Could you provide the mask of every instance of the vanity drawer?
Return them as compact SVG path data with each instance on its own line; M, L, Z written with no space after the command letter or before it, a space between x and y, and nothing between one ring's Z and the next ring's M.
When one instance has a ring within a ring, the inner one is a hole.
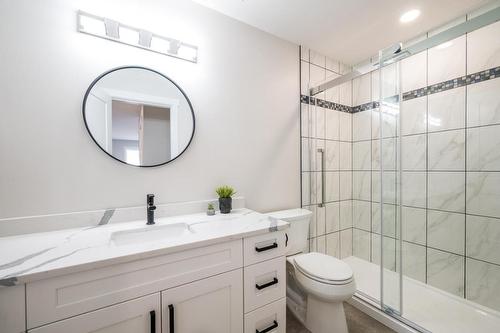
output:
M138 297L160 291L231 270L242 267L242 240L228 242L130 262L38 281L27 284L26 294L27 306L27 318L28 328L32 328Z
M286 333L286 297L250 312L245 315L244 328L245 333L269 332L270 333Z
M245 266L251 265L260 262L285 255L286 251L286 233L283 231L277 231L244 239L244 262Z
M30 330L27 333L94 333L101 332L142 333L160 332L159 326L161 322L160 311L160 294L156 293L151 295L146 296L122 303L87 313Z
M18 286L0 287L0 332L5 333L18 333L25 332L25 285L16 285Z
M246 267L244 269L244 297L245 313L247 313L286 296L286 276L285 272L286 260L284 256L277 258Z

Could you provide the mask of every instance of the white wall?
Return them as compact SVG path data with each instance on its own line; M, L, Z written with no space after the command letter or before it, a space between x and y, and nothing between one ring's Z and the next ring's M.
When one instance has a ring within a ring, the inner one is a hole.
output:
M298 50L296 46L187 1L153 0L80 0L1 0L0 5L0 98L1 102L0 139L0 218L127 206L144 204L146 193L155 193L158 203L214 198L213 189L223 182L232 185L245 197L250 208L263 211L299 206L299 173ZM192 144L185 154L171 164L155 168L140 168L124 165L110 158L95 145L86 131L81 112L81 105L85 91L94 78L108 69L123 65L141 65L158 70L175 80L185 91L192 101L196 116L196 133ZM165 35L185 40L199 46L199 63L195 64L82 34L76 32L76 12L78 8Z

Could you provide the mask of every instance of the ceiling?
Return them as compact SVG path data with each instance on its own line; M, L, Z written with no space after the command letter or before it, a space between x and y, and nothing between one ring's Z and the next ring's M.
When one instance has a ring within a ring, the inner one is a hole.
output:
M488 3L488 0L302 0L193 0L196 2L286 40L309 47L334 59L340 60L348 64L355 64L367 59L378 51L396 42L408 40L435 28ZM411 23L402 24L398 21L401 14L415 8L421 11L421 16Z

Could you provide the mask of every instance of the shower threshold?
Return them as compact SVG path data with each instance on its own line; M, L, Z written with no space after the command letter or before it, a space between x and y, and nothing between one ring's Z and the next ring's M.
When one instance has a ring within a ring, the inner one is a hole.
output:
M401 317L434 333L459 333L482 332L500 332L500 313L460 297L451 294L416 280L403 276L403 283L402 303L403 311ZM373 299L380 300L380 266L356 257L351 256L343 260L351 266L354 273L357 287L359 292ZM384 304L399 309L399 274L389 270L384 270L384 282L387 286L384 291Z

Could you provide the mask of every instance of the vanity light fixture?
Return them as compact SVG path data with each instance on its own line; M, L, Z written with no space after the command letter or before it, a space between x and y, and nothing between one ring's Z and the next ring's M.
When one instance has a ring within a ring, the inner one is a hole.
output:
M117 21L95 15L82 11L78 11L77 16L77 23L79 32L106 39L147 50L196 63L197 63L198 47L175 39L158 35L149 31L123 24Z
M413 21L417 19L420 15L421 11L417 9L413 9L403 13L400 17L400 22L403 23L408 23Z

